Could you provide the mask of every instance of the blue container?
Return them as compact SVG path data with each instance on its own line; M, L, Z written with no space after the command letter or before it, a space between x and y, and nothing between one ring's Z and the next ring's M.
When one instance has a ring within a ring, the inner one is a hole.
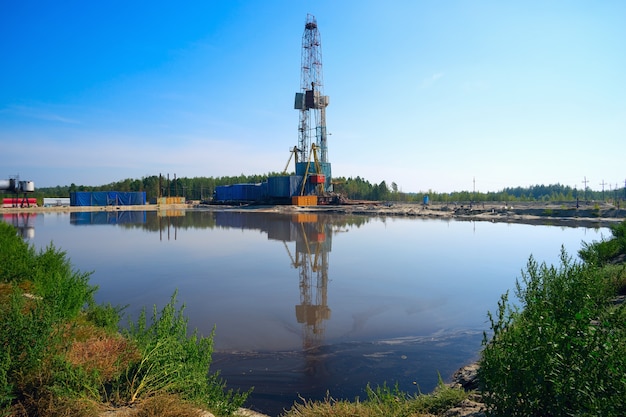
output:
M288 184L289 176L277 176L275 177L268 177L268 192L269 196L274 198L281 197L288 197Z
M429 203L429 196L427 195L426 194L423 198L423 203L424 205L428 205Z
M272 198L289 198L295 195L299 195L301 186L302 176L293 175L291 176L277 176L268 178L267 189L267 194Z
M130 192L108 191L98 191L96 192L70 192L70 206L106 206L135 205L146 205L146 192Z
M226 186L216 186L215 189L215 200L220 202L231 201L233 200L233 195L232 186L228 185Z
M215 191L215 201L220 202L248 202L261 201L267 198L267 194L268 186L266 182L255 184L237 184L222 186L216 186Z

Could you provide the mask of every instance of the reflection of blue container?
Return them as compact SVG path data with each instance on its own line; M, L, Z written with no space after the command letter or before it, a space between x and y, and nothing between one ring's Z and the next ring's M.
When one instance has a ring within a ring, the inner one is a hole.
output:
M423 203L424 205L428 205L429 203L429 196L427 195L426 194L423 198Z

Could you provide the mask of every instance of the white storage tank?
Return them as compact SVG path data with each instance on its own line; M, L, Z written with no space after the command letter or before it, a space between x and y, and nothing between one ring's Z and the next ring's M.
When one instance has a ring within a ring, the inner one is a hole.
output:
M20 181L19 184L19 189L23 192L34 192L35 190L34 182L32 181Z

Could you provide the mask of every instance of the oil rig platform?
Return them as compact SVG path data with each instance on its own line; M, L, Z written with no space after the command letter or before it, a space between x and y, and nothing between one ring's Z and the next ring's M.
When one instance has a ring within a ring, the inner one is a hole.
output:
M300 90L295 93L294 108L299 112L298 135L298 143L290 149L290 155L282 175L269 177L266 182L255 184L236 184L216 187L213 202L218 203L258 203L291 204L301 206L311 206L333 202L331 167L328 156L326 117L326 108L329 103L329 98L324 92L321 40L316 19L313 15L307 14L302 40ZM295 175L286 175L292 158L295 164Z

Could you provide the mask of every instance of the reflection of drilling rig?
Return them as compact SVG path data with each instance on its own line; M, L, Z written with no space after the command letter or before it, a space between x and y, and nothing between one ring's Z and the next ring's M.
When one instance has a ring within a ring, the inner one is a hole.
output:
M331 311L327 304L328 266L328 256L331 240L326 238L329 234L326 229L331 225L318 221L317 215L311 214L297 215L293 223L298 225L296 232L296 252L294 258L287 248L293 266L299 270L299 282L301 298L300 304L295 307L297 322L303 324L303 346L305 350L320 346L323 341L325 326L324 321L330 319Z

